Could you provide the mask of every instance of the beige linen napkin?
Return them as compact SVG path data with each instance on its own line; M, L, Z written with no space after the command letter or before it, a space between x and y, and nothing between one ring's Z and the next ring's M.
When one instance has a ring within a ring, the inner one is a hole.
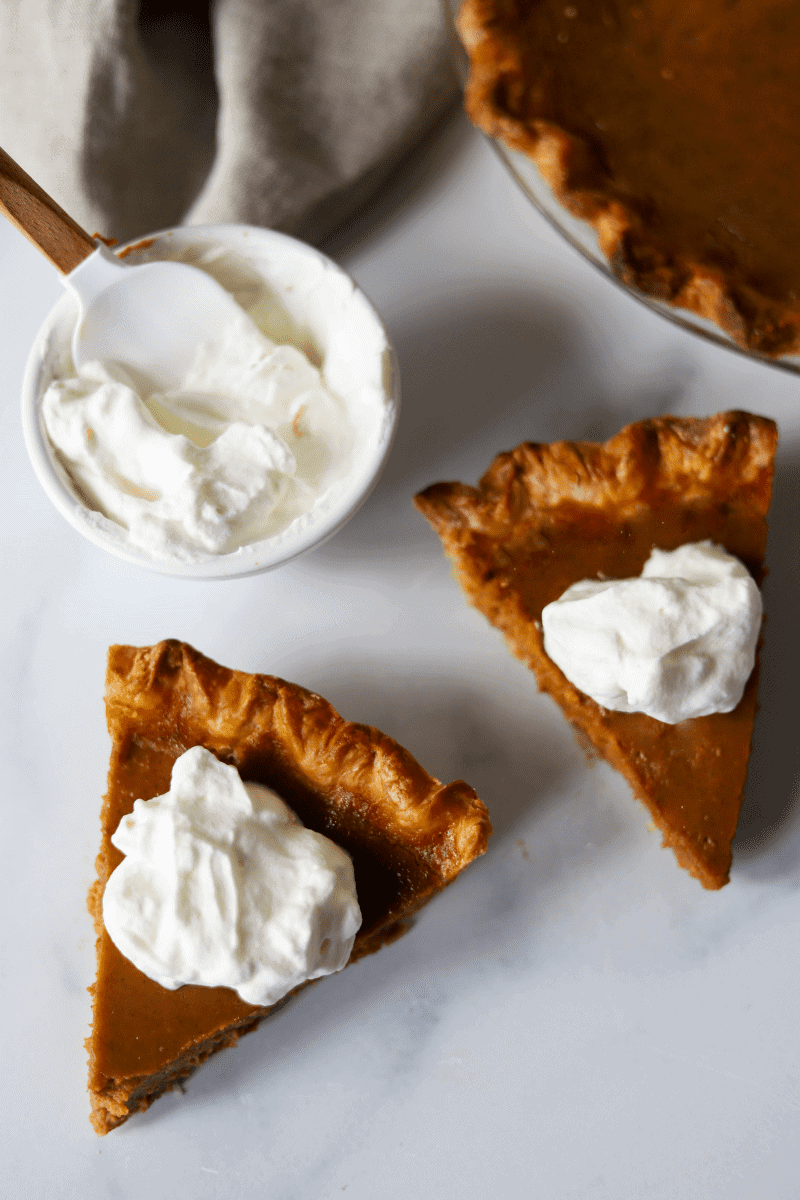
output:
M0 144L87 229L124 240L177 223L245 222L275 227L318 242L356 209L430 127L456 93L439 0L0 0Z

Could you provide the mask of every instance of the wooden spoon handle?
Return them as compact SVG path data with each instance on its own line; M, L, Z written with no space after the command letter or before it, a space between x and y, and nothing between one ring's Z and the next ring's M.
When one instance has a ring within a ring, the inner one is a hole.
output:
M68 274L98 248L95 241L0 148L0 211L37 247L62 274Z

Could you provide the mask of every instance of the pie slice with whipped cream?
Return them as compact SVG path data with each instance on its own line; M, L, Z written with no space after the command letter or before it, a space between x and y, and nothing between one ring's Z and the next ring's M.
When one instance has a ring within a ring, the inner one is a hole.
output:
M256 1027L273 1008L246 1003L234 989L190 984L171 991L144 974L118 950L103 925L102 900L106 882L123 857L110 839L137 799L146 800L169 793L173 765L186 750L199 745L238 770L243 780L273 789L308 828L324 835L351 856L362 919L349 962L375 951L404 932L410 917L485 849L491 828L487 812L473 790L461 780L445 786L428 774L401 746L374 728L344 721L322 697L278 678L225 669L183 643L171 640L147 648L115 646L109 650L106 703L112 746L107 792L101 814L102 840L89 905L97 931L97 976L93 989L93 1025L88 1041L92 1122L99 1135L107 1133L188 1076L207 1057Z
M707 888L716 889L728 882L733 838L742 801L756 708L758 660L735 709L668 724L640 712L619 712L604 708L572 684L545 652L541 624L542 610L574 584L585 579L623 579L639 575L653 548L667 551L708 539L742 561L759 586L762 582L777 430L773 421L739 411L701 419L660 418L629 425L607 443L524 444L497 457L476 488L459 483L439 483L424 490L414 501L438 533L467 597L504 635L512 651L535 672L540 687L556 700L579 735L626 778L681 864Z

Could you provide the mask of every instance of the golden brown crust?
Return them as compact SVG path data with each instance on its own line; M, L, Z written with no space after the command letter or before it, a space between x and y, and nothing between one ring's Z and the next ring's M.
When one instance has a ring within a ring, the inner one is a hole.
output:
M624 775L682 864L708 888L718 888L728 881L732 841L742 798L756 702L757 669L736 710L670 726L641 714L610 713L573 687L544 651L540 622L542 608L580 578L602 576L618 578L639 574L652 548L671 549L683 543L710 538L741 558L759 583L762 578L777 431L772 420L731 411L703 420L664 417L631 425L603 445L588 443L524 444L496 458L476 489L457 483L432 485L414 501L436 530L469 599L504 635L512 650L535 671L540 688L554 697L578 732Z
M101 902L105 882L122 857L108 840L136 798L148 799L167 790L173 761L192 745L202 745L238 768L245 779L273 786L307 824L341 844L353 858L363 920L350 962L398 937L415 911L485 850L491 826L485 809L470 786L460 781L445 786L425 772L401 746L374 728L344 721L322 697L275 677L224 669L185 644L172 640L144 648L116 646L109 651L106 700L112 747L107 795L101 812L102 840L89 906L97 929L98 976L94 990L93 1031L89 1042L92 1121L98 1133L106 1133L190 1073L207 1056L252 1029L269 1010L246 1005L231 989L186 987L170 992L147 979L119 954L102 926Z
M568 27L556 34L546 13L539 21L534 10L543 7L541 0L464 0L457 25L471 64L464 103L471 120L485 132L533 160L562 207L596 228L600 247L615 274L626 284L671 306L687 309L720 326L737 344L769 356L800 353L800 312L794 283L779 295L773 283L760 283L758 269L742 272L733 269L717 246L714 234L731 222L723 208L710 219L707 256L697 247L683 250L660 231L659 199L643 183L641 196L627 178L622 185L608 162L603 120L598 120L593 135L568 127L567 118L557 116L564 86L555 63L560 57L547 42L557 36L566 43L579 23L563 17L589 17L582 6L557 6L561 23ZM592 19L611 28L624 19L613 4L606 13L591 8ZM623 68L634 64L641 47L632 43L622 53ZM653 17L652 42L664 39L658 19ZM687 40L698 19L689 4ZM679 23L666 4L668 22ZM734 241L748 242L734 230ZM635 25L644 26L641 11ZM771 212L768 198L763 212ZM663 80L674 78L668 70ZM742 162L743 149L735 159Z
M711 499L758 514L765 524L770 499L777 431L774 421L736 410L704 418L676 418L668 416L630 424L604 444L587 442L523 443L512 451L498 454L476 488L457 483L432 485L415 501L443 538L460 529L517 539L546 525L572 506L587 506L607 513L614 521L633 516L643 504L651 507L671 500L685 507Z
M225 761L233 761L248 779L248 765L256 754L272 754L323 794L334 798L339 811L352 809L387 838L416 849L438 882L445 884L485 847L485 810L472 789L463 780L445 786L428 774L401 745L376 729L344 720L323 697L274 676L248 674L221 667L185 644L167 640L151 648L112 647L109 652L106 701L108 725L115 747L143 729L151 742L161 739L181 754L186 735L196 736Z

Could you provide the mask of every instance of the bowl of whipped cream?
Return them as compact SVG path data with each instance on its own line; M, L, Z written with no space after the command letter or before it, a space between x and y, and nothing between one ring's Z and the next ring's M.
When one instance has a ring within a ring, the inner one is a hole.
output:
M75 299L66 291L46 320L31 350L23 383L23 429L30 460L47 495L72 526L98 546L127 562L176 577L222 580L274 569L327 540L355 514L378 480L390 452L399 412L399 376L394 352L377 312L347 274L319 251L287 235L252 226L224 225L169 229L121 249L134 263L164 260L186 263L209 274L237 301L237 317L209 343L197 347L192 364L177 387L139 379L117 362L90 362L76 370L70 345L78 314Z

